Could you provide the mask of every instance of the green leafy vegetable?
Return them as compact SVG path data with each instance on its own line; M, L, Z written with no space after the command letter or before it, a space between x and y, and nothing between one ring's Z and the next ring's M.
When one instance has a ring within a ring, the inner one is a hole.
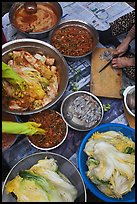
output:
M15 87L19 88L23 91L26 89L27 85L26 81L17 74L12 68L12 67L9 66L3 62L2 63L2 78L5 79L11 84Z
M80 78L81 72L80 68L79 70L73 70L73 74L76 78L77 79L73 82L72 83L72 90L74 91L78 91L79 86L78 88L78 82Z
M22 123L7 121L2 121L2 133L13 134L23 134L31 136L31 135L38 134L44 134L46 131L43 129L39 128L41 124L40 124L33 122L26 122Z
M110 110L111 106L108 102L107 104L103 104L103 109L105 112L109 110Z
M48 190L52 187L53 189L53 186L49 185L49 184L45 178L30 171L26 170L25 171L21 171L19 172L19 176L23 178L24 179L32 180L36 182L42 189L43 187L43 190L48 191L50 191Z
M100 164L99 163L99 161L94 159L95 158L91 158L89 157L88 161L91 162L92 162L96 165Z
M72 87L73 92L74 91L78 91L78 83L77 82L73 82Z
M135 150L131 147L126 147L125 151L124 152L124 153L129 154L135 153L134 152Z

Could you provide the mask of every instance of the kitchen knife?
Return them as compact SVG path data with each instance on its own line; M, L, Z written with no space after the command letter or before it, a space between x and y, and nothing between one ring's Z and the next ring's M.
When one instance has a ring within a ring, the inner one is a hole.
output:
M113 58L119 57L117 56L119 55L115 54L111 56L113 57L108 61L108 63L102 67L99 71L99 73L102 71L112 62Z

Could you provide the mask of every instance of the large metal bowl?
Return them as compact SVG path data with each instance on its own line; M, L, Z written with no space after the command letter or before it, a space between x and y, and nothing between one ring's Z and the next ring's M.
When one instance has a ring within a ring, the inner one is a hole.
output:
M15 2L12 6L9 11L9 17L11 25L19 32L25 35L26 36L31 38L42 39L48 36L49 32L53 29L60 23L63 13L63 12L62 8L58 2L36 2L37 4L41 4L50 8L51 8L56 15L57 17L57 21L55 25L49 29L41 31L42 32L24 32L15 25L13 19L14 19L16 10L23 6L25 2Z
M64 58L56 48L49 44L40 40L32 39L17 39L19 40L14 40L4 44L2 47L2 61L6 63L10 58L9 53L13 51L14 50L20 50L24 49L28 51L33 54L34 53L38 52L42 52L44 54L49 56L50 57L54 57L55 59L55 64L57 68L59 75L59 87L58 94L50 103L43 107L39 109L31 111L26 111L22 112L18 111L9 111L7 108L3 107L2 106L3 111L13 114L20 115L28 115L40 112L41 111L47 109L56 104L57 101L61 98L65 91L68 83L68 69L67 64Z
M5 180L3 185L2 192L2 201L5 202L17 202L15 198L13 197L11 193L9 194L6 193L6 191L5 187L7 183L8 182L14 178L19 172L19 171L28 169L32 167L34 165L40 160L44 159L46 157L55 159L57 162L58 167L60 172L65 175L76 188L78 192L77 198L76 198L75 202L87 202L87 195L85 185L81 176L77 168L70 160L63 156L62 155L51 152L40 152L38 153L32 154L22 159L16 164L13 167L10 171Z
M75 26L86 29L89 32L93 39L93 45L92 49L88 52L82 55L76 56L72 56L66 55L62 53L64 57L66 57L68 59L81 59L79 58L84 57L92 53L95 49L99 41L99 36L97 31L96 30L91 24L81 20L77 20L75 19L73 20L68 20L61 23L56 26L57 27L53 29L55 30L50 31L49 35L49 39L50 43L51 44L55 47L53 43L52 42L52 38L55 34L55 33L57 30L71 26Z

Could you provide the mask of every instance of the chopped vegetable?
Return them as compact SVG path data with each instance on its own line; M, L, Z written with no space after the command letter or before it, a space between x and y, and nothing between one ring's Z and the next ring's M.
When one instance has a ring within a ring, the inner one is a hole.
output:
M107 104L103 104L103 109L105 112L109 110L110 110L111 106L108 102Z
M72 87L73 92L74 91L78 91L78 83L77 82L73 82Z
M7 121L2 121L2 133L15 134L23 134L31 136L35 134L43 134L41 135L45 134L46 131L44 129L38 128L42 125L34 122L26 122L22 123Z
M78 91L79 87L78 82L80 79L81 74L81 70L79 69L77 70L72 70L73 77L75 78L75 82L74 80L71 84L72 84L72 90L74 91Z

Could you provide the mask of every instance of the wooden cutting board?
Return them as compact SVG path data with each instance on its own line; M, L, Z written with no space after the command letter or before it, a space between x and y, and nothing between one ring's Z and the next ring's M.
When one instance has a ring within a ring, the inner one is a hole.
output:
M115 98L120 98L121 100L122 96L120 95L120 91L122 87L122 70L120 69L113 69L110 63L103 71L99 73L99 71L108 61L105 59L102 60L100 57L101 55L107 48L96 48L94 52L92 53L91 66L91 71L90 88L90 92L91 92L97 96ZM109 50L111 50L110 48Z

